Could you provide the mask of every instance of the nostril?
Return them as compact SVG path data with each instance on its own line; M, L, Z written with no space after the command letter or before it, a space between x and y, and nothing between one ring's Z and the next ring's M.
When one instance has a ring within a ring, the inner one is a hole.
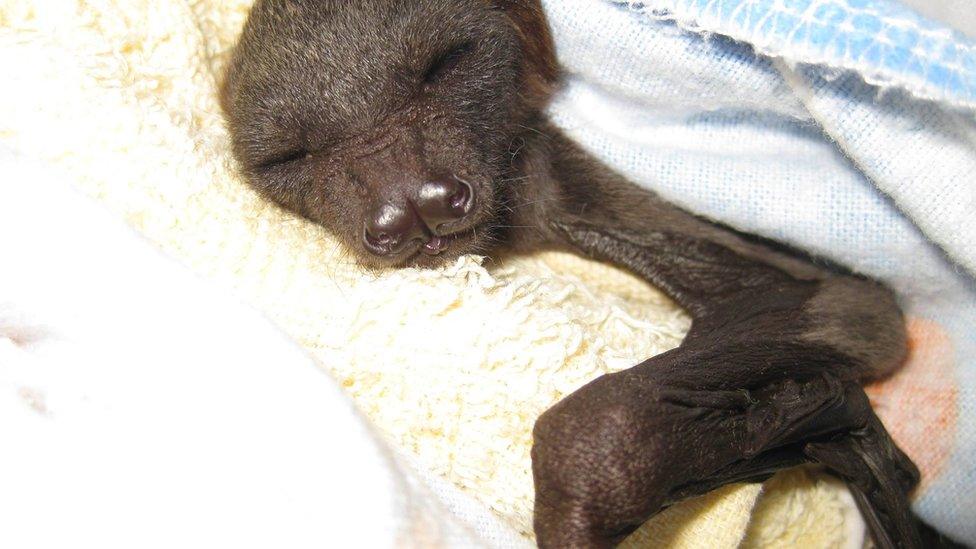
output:
M369 250L375 253L384 253L389 249L391 242L390 238L384 234L376 235L372 234L367 224L367 227L363 235L363 240Z
M471 186L465 181L458 179L459 188L455 194L451 197L451 208L456 211L466 213L470 210L472 194Z
M367 216L364 229L363 240L367 250L377 255L388 255L400 251L402 245L412 240L422 240L423 232L422 225L416 215L409 206L384 203L373 209Z
M424 183L421 187L415 202L417 212L426 226L434 233L442 236L450 232L452 224L462 219L473 209L474 199L474 193L471 185L458 177L452 175Z

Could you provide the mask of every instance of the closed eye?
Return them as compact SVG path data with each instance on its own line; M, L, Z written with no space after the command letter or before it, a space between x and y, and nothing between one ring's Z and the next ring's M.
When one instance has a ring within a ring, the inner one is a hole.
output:
M424 72L423 82L427 85L436 84L452 74L467 54L468 55L473 49L472 43L464 43L439 56L434 58L429 64Z
M288 164L305 158L309 156L309 152L303 149L297 149L292 151L288 151L271 157L263 162L258 166L261 168L270 168L276 166Z

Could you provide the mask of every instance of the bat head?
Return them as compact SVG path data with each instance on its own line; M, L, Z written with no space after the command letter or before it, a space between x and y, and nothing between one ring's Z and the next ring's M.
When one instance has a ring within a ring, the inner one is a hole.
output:
M537 0L258 0L252 9L222 84L221 101L232 139L234 155L248 183L279 204L325 226L340 238L364 265L378 267L439 264L465 253L486 252L498 242L505 215L507 181L511 181L520 138L543 109L558 78L549 30Z

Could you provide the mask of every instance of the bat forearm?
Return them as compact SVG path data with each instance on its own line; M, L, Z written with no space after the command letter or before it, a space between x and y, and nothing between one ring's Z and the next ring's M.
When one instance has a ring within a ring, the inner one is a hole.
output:
M865 378L889 372L903 360L906 348L903 317L891 292L879 284L826 267L809 257L737 232L687 212L623 178L589 156L553 128L545 133L542 157L525 159L525 168L535 180L524 186L520 199L530 207L514 210L538 223L546 239L629 269L664 291L689 311L695 320L689 340L707 334L736 331L758 341L785 340L827 348L849 357Z
M636 273L663 290L698 318L714 313L724 306L739 299L744 295L794 283L803 284L778 268L743 256L722 245L696 235L671 230L638 232L615 228L600 227L580 221L571 222L555 220L553 226L571 245L590 256L622 266Z
M518 158L519 184L513 198L513 225L538 227L543 240L566 244L616 263L621 262L607 254L612 250L578 240L567 239L566 226L585 225L607 231L615 231L626 239L656 245L655 284L670 288L668 280L679 281L686 292L698 287L705 296L714 292L710 286L728 283L724 279L746 270L755 275L764 270L770 273L778 271L800 280L815 280L833 276L833 270L798 252L788 251L784 246L739 233L688 212L670 203L651 191L636 185L602 164L548 123L539 122L541 130L527 138L534 140L523 148L528 152Z

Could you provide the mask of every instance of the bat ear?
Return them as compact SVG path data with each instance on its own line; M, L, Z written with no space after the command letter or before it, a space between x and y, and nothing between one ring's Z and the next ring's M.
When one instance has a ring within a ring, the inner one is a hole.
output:
M517 30L521 40L525 58L526 73L525 78L526 92L531 101L541 104L551 95L558 82L559 72L550 28L544 14L539 0L492 0L493 4L507 15Z

